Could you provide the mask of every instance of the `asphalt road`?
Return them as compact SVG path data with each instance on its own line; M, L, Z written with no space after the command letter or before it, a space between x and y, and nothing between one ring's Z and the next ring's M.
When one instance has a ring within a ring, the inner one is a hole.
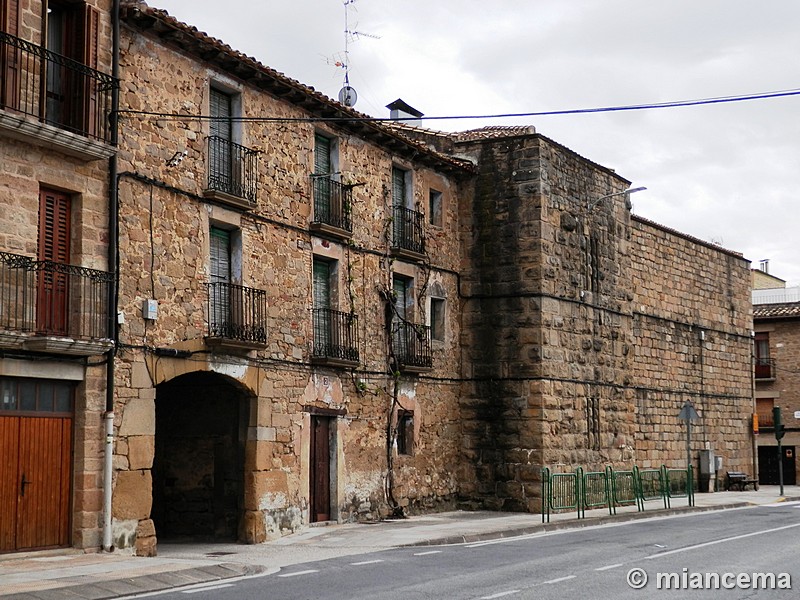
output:
M346 600L493 599L618 598L622 599L677 598L800 598L800 502L665 518L656 518L492 541L444 546L403 548L296 565L262 577L220 583L160 594L159 598L190 600L273 600L314 599ZM648 581L642 589L635 589L628 583L641 584L643 571ZM754 573L773 573L775 579ZM792 589L779 589L789 584Z

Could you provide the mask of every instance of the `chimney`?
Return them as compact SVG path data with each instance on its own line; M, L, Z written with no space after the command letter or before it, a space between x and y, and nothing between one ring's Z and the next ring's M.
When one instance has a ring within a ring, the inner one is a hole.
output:
M425 114L412 107L399 98L386 106L390 111L390 118L393 120L399 120L411 126L418 127L422 126L421 118Z
M767 274L769 273L769 259L763 259L765 260L760 260L760 263L759 270Z

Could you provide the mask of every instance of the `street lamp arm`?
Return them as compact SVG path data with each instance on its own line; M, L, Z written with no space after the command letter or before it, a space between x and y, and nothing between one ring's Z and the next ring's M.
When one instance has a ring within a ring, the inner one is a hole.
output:
M621 191L608 194L600 197L596 199L592 202L587 202L587 207L589 211L593 210L596 205L603 200L613 197L621 195L625 195L634 193L646 190L646 187L637 187L635 188L631 188Z

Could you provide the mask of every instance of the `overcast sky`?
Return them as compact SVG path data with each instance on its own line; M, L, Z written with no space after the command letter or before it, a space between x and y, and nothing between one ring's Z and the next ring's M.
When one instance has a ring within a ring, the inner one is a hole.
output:
M349 5L349 29L369 35L351 37L349 45L350 83L360 95L355 109L374 116L389 116L385 105L399 97L428 116L506 114L654 103L800 89L800 2L793 0L440 0L356 0ZM471 121L428 121L426 128L457 130L489 125L530 124L545 135L647 189L632 196L635 214L743 254L757 267L761 259L770 259L769 273L800 285L800 209L800 95L774 99L643 111ZM294 79L336 99L345 72L331 64L345 55L345 6L343 0L152 0L148 2Z

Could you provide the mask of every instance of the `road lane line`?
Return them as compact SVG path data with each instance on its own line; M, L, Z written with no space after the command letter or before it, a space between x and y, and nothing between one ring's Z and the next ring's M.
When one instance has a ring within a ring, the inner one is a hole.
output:
M199 592L205 592L205 591L221 589L235 586L232 584L218 584L214 585L208 586L187 590L182 591L183 594L191 594Z
M278 577L291 577L309 574L320 572L318 570L310 569L311 570L307 570L289 573L279 574Z
M377 559L379 560L374 560L366 561L351 563L350 562L351 566L356 566L369 565L374 564L381 563L384 561L381 559Z
M512 595L520 592L522 590L511 590L502 592L487 596L482 597L478 600L492 600L506 596Z
M593 569L596 571L603 571L612 569L617 568L621 566L625 563L616 563L618 564L614 564L601 567Z
M440 550L434 550L433 551L429 551L418 553L416 553L412 556L424 556L441 553L443 552Z
M543 584L553 584L572 579L576 578L576 576L574 575L569 575L571 576L567 576L554 579L545 581L544 580Z
M683 548L662 552L649 556L645 557L646 561L669 555L692 550L706 547L723 543L747 538L759 535L766 534L793 528L800 527L800 522L794 524L780 527L767 530L763 530L739 535L694 545Z

